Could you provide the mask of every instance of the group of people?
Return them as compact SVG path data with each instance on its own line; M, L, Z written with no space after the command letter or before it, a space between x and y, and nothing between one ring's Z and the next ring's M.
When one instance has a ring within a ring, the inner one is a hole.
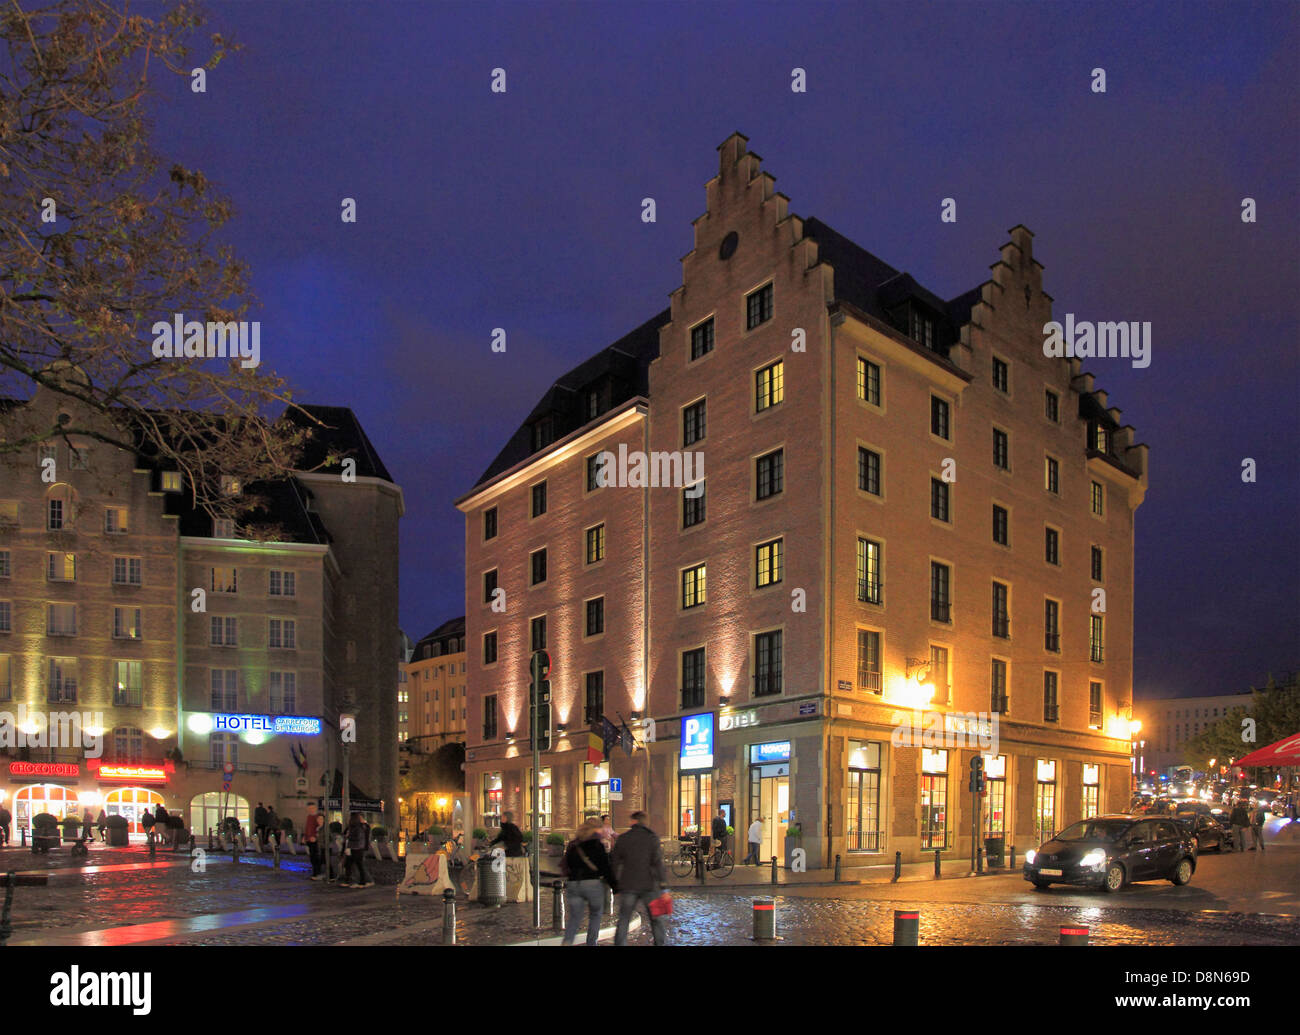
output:
M616 835L606 815L586 820L566 846L564 856L566 923L563 945L574 945L583 913L588 916L587 946L598 944L606 885L612 890L616 898L618 920L615 933L615 945L626 945L632 917L643 908L649 921L655 946L667 943L666 925L662 913L651 906L667 892L667 875L659 836L647 824L647 814L639 810L631 814L632 826L621 835Z
M97 818L93 816L91 810L88 808L83 811L82 823L83 831L83 840L90 841L94 839L93 834L98 831L100 842L107 842L108 817L106 811L101 808Z
M1246 851L1246 830L1250 830L1252 841L1249 851L1255 851L1257 847L1262 853L1265 849L1263 830L1268 814L1263 803L1257 803L1252 810L1246 799L1238 799L1229 815L1229 824L1232 828L1234 851Z
M365 854L371 843L371 828L364 820L360 812L352 812L348 824L343 833L344 839L342 856L343 868L339 887L366 888L375 885L365 868ZM328 866L329 836L327 819L319 813L316 803L310 802L307 807L308 812L303 832L303 842L307 845L312 871L310 879L316 881L325 879L326 874L322 872ZM274 816L273 808L268 815Z
M254 812L254 828L260 843L265 844L272 836L278 846L281 842L281 821L273 805L267 807L259 801Z

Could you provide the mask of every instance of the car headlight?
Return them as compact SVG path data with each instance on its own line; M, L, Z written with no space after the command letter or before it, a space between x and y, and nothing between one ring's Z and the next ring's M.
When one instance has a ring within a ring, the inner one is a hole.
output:
M1036 857L1036 852L1033 850L1027 850L1025 854L1025 864L1032 864Z
M1080 861L1082 866L1089 867L1098 867L1104 865L1106 858L1106 854L1104 850L1100 848L1094 848L1086 853Z

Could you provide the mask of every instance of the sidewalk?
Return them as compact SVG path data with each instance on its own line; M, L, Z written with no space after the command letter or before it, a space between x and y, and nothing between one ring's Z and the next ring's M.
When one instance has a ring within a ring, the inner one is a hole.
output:
M706 892L713 890L732 892L741 889L772 889L784 886L852 886L870 884L887 884L893 882L894 868L892 863L863 866L842 866L840 882L834 881L834 869L830 867L797 872L778 866L776 886L771 881L771 861L758 867L737 865L730 876L719 878L711 872L706 873L703 885L694 875L683 878L672 875L670 884L677 889ZM922 863L903 863L900 868L899 882L935 881L934 864L932 860ZM969 860L946 858L941 863L942 880L971 877ZM985 867L985 872L995 874L1019 873L1019 862L1014 869Z

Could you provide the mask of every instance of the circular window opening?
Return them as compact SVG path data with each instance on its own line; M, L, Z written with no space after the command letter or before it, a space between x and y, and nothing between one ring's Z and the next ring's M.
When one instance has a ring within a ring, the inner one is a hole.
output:
M719 254L720 259L724 261L729 259L735 252L738 244L738 232L732 231L725 236L720 245Z

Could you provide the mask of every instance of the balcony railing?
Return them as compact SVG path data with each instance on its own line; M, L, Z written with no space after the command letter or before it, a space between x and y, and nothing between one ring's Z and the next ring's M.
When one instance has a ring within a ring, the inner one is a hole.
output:
M1056 704L1044 704L1044 722L1055 722L1059 721L1059 706Z
M859 689L873 693L880 694L882 691L882 673L879 671L874 671L863 668L858 669L858 685Z
M142 688L119 688L114 689L113 700L114 707L142 707Z
M1004 693L1001 694L994 692L991 698L991 712L999 714L1005 714L1009 709L1009 703L1008 696Z
M780 668L769 672L759 673L754 676L755 684L754 696L770 695L780 693L782 689L782 673Z
M1045 634L1045 650L1053 652L1059 652L1060 648L1060 634L1056 631L1049 630Z
M949 600L938 600L932 599L931 604L931 616L932 620L942 622L949 622L951 605Z
M992 622L992 635L1004 639L1009 638L1009 617L1004 614L994 614Z
M1095 644L1090 645L1090 659L1094 662L1102 662L1104 659L1103 648L1101 644Z
M849 832L847 836L847 851L852 852L877 852L881 850L882 833L878 830L858 830Z
M881 604L883 595L883 584L880 580L858 579L857 597L860 602L866 602L876 604Z

